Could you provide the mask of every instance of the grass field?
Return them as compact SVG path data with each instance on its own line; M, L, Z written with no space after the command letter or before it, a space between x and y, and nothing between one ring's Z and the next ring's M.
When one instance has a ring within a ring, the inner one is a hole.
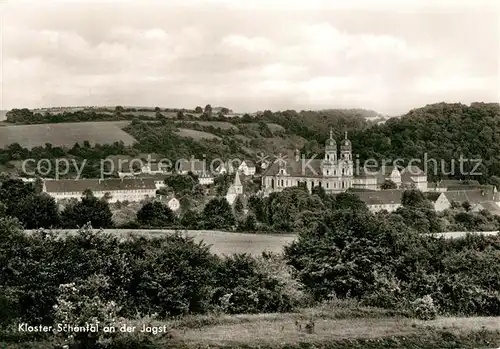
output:
M125 324L136 329L128 333L120 335L122 343L133 338L147 344L136 344L132 346L117 346L117 348L157 349L162 348L224 348L287 349L304 348L316 349L407 348L419 349L442 348L500 348L500 317L439 317L434 320L426 321L410 318L405 312L364 306L353 300L335 300L312 308L301 308L289 313L250 314L230 315L225 314L189 315L165 321L159 321L150 318L119 320L117 326ZM18 339L8 344L7 348L55 348L50 337L38 342L24 341L18 334ZM166 328L168 332L155 334L141 332L144 326L151 328ZM306 325L314 323L307 331Z
M226 130L231 129L238 130L238 127L228 122L222 121L185 121L188 123L197 123L202 126L212 126L216 128L221 128L219 129Z
M271 132L273 132L284 131L285 129L284 127L278 124L274 123L266 123ZM247 123L249 124L244 124L245 126L249 126L256 129L258 128L258 123Z
M129 124L129 121L114 121L110 122L93 122L71 123L49 124L25 125L11 125L0 128L0 149L14 143L19 143L22 147L31 148L38 146L44 146L46 142L56 146L72 146L76 143L82 143L87 140L92 144L98 143L103 144L109 144L118 141L122 141L127 145L133 144L136 140L121 129Z
M404 341L416 339L420 337L423 343L431 338L425 338L433 333L441 337L444 332L450 337L466 336L473 333L484 332L492 334L496 333L496 340L488 347L497 348L500 343L500 318L441 318L431 321L416 320L397 316L386 317L384 316L363 318L338 318L335 309L321 312L321 317L315 316L316 309L306 309L299 313L287 314L261 314L257 315L233 316L233 321L226 317L227 323L206 326L201 328L182 328L177 332L178 340L182 342L189 347L197 347L204 345L212 347L225 346L238 346L282 348L286 345L297 346L303 343L319 344L324 343L337 343L345 341L354 341L379 342L384 339L392 339L401 342L402 346L382 346L386 348L405 348ZM315 322L314 333L306 333L303 329L309 318ZM224 318L213 321L224 322ZM297 320L301 328L296 325Z
M296 235L292 234L255 234L217 231L204 231L186 230L182 232L189 237L193 237L196 242L202 241L211 246L212 252L221 255L227 255L235 253L246 253L254 255L260 255L264 252L283 253L283 247L290 244L296 239ZM105 232L126 238L133 235L152 237L162 236L174 233L174 230L144 230L106 229ZM447 238L456 238L465 236L468 232L448 232L439 234ZM78 231L74 229L72 230L56 230L62 234L73 234ZM476 232L475 234L494 235L499 232ZM31 229L25 232L32 233Z
M177 133L179 136L184 137L191 138L195 140L208 139L218 139L220 140L221 138L213 134L206 132L195 130L183 128L180 128L178 132Z
M220 255L238 253L248 253L254 255L259 255L265 251L279 253L283 252L283 246L290 244L295 238L295 236L286 234L280 235L235 233L218 231L192 231L188 230L183 232L188 236L193 237L196 242L203 241L211 246L212 252ZM133 230L132 234L139 235L144 235L152 237L175 233L173 230ZM108 229L104 231L125 238L131 235L130 230ZM57 230L62 234L74 234L78 230ZM27 230L28 234L33 231Z

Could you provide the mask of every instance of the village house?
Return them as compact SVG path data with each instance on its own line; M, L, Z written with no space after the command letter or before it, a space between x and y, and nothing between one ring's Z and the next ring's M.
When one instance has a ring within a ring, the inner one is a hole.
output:
M273 192L279 192L285 188L297 186L303 182L310 192L314 186L320 186L328 193L336 193L343 192L351 188L374 190L379 190L382 184L387 180L393 181L398 188L415 188L423 191L427 191L427 176L419 167L410 165L405 168L400 169L395 166L383 166L379 169L354 168L351 142L347 137L347 132L340 144L340 152L338 152L337 144L333 137L334 132L330 131L330 136L325 145L325 154L323 159L302 159L297 150L293 158L279 158L266 169L262 176L262 185L263 191L266 196Z
M251 176L255 175L256 169L255 165L252 161L248 160L244 160L240 165L238 168L238 170L246 176Z
M475 206L471 208L471 212L480 212L484 210L489 212L491 214L500 216L500 206L498 202L487 201L475 205Z
M167 202L167 206L173 211L175 212L180 209L180 203L178 199L174 197Z
M444 179L437 182L428 182L427 187L428 187L428 191L443 192L450 190L465 190L476 189L482 186L480 184L477 180L460 180L448 179Z
M164 195L159 195L157 198L159 201L167 205L171 210L175 212L179 210L180 208L180 202L174 195L162 196Z
M255 175L256 169L256 167L254 163L250 160L244 160L237 166L236 171L240 172L246 176L251 176ZM235 172L235 169L233 165L231 162L226 162L228 163L223 163L218 166L215 170L216 173L220 174L224 174L226 173L231 174Z
M209 168L207 168L206 161L197 160L196 158L191 160L187 160L179 162L176 169L178 174L186 175L190 172L198 176L198 180L199 184L205 185L209 185L214 183L214 176L211 172Z
M470 204L472 209L477 206L476 211L480 209L478 205L482 207L496 208L500 209L500 196L495 186L484 186L484 188L468 190L448 190L441 193L433 202L436 212L440 212L452 208L452 204L455 203L461 205L466 202Z
M205 161L195 160L197 159L181 161L176 164L162 159L157 154L143 154L136 158L131 158L109 159L118 163L114 165L119 178L126 178L130 177L134 178L145 175L153 177L162 176L164 181L165 176L175 173L186 175L190 172L198 176L198 183L204 185L209 185L214 183L214 177L206 166Z
M204 172L199 175L198 176L198 180L199 184L204 185L210 185L214 183L215 179L213 175L209 172Z
M353 192L359 199L365 203L370 211L374 213L384 210L391 212L396 210L402 206L402 197L404 190L394 189L392 190L368 191Z
M43 183L43 191L52 197L57 201L65 199L80 199L84 191L88 189L91 190L95 197L99 198L108 197L108 202L113 203L118 201L139 202L146 199L156 197L157 186L154 180L149 178L124 178L122 179L105 179L57 180L45 180Z
M155 154L140 154L138 158L126 157L108 157L108 160L113 162L113 167L120 178L133 177L140 174L153 175L164 175L172 173L172 165L167 161L163 161L159 155Z

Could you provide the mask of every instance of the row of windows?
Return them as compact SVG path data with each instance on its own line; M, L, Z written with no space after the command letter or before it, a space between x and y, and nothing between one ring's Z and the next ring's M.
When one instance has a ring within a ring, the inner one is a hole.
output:
M379 208L384 209L391 208L393 206L401 206L398 204L379 204L375 205L371 205L371 207L375 208Z
M112 194L115 192L119 192L115 194L121 195L119 194L124 194L126 195L130 193L147 193L156 190L148 189L143 189L141 190L132 190L120 191L100 192L93 192L94 195L102 195L103 193L107 193ZM62 192L57 195L82 195L83 192Z
M335 161L336 159L337 154L333 153L327 153L326 156L326 160L329 161ZM346 160L352 160L352 155L350 154L341 154L341 159Z
M344 169L342 169L341 174L344 175L352 175L352 171L347 170L347 171ZM333 173L334 176L338 175L337 174L337 172L334 168ZM327 176L330 175L330 171L328 170L326 170L326 174Z
M329 183L331 182L326 182L325 187L327 189L334 189L349 188L351 185L351 183L347 181L343 181L341 182L337 182ZM289 180L279 179L281 180L277 180L277 186L284 187L296 186L302 181L296 180ZM323 186L323 185L321 181L306 180L302 182L305 182L309 187L314 186ZM271 179L271 185L274 189L274 179ZM331 187L330 184L334 184Z

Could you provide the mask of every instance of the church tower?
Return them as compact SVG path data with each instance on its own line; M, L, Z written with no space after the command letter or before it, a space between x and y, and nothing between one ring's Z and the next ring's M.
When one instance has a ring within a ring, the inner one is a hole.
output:
M341 162L342 174L344 176L352 176L353 174L352 146L351 142L347 137L347 132L346 130L344 140L342 140L340 148L340 158Z
M330 128L330 136L325 145L325 156L323 162L322 168L323 176L327 176L329 177L333 176L337 176L337 146L336 142L333 137L333 132Z
M351 142L347 137L347 130L345 133L345 137L341 144L340 150L340 154L341 160L346 161L352 161L352 146Z
M325 148L325 162L329 162L333 163L337 161L337 146L336 142L333 138L333 132L331 128L330 131L330 138L326 141Z

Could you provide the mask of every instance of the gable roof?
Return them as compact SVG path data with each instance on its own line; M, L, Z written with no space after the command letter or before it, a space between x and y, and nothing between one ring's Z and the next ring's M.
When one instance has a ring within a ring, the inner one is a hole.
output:
M249 160L243 160L242 164L245 163L247 167L255 167L255 165L253 161Z
M238 171L235 175L234 184L232 185L237 186L242 186L241 181L241 179L239 174Z
M377 170L372 169L368 169L363 166L362 167L356 168L353 169L354 175L354 177L363 178L377 178L377 180L378 180L380 176L380 172Z
M428 182L428 188L445 188L451 190L463 190L481 187L480 183L476 180L462 180L448 179L444 179L438 182Z
M404 191L395 189L393 190L367 191L361 192L353 192L354 196L355 195L368 205L380 205L397 204L401 204L402 195Z
M167 195L157 195L155 199L157 201L163 202L165 203L171 201L172 199L176 199L175 194L171 193Z
M207 172L202 172L199 176L199 178L212 178L214 177L211 173Z
M205 161L203 161L196 159L192 159L194 160L186 160L178 163L178 170L182 172L187 172L200 173L207 172L208 170Z
M420 169L419 167L415 166L411 166L409 165L401 171L401 181L404 183L413 183L417 182L417 178L415 177L426 177L426 176L425 172Z
M89 189L95 192L105 192L131 190L156 190L155 180L149 178L126 178L122 179L106 179L102 180L96 179L66 180L48 180L44 181L46 192L51 193L58 193L75 192L82 193L86 190Z
M413 177L422 176L426 176L425 172L419 167L415 165L409 165L400 171L403 175L405 173L409 176Z
M473 190L464 190L446 191L442 192L445 196L450 202L454 201L459 203L466 202L466 201L472 204L476 204L488 201L493 201L496 196L493 190L481 189L475 189Z
M424 194L427 199L432 202L436 202L438 199L442 194L442 192L425 192Z
M500 208L495 202L491 201L487 201L479 204L475 207L479 206L484 209L495 215L500 215Z
M394 170L398 171L398 173L401 173L400 169L396 166L389 165L391 166L386 165L384 166L383 166L379 169L379 173L388 177L391 175Z
M285 168L287 174L291 176L300 177L323 177L321 167L323 159L304 160L304 163L300 160L296 162L294 158L288 158L281 161L276 160L270 165L268 167L262 176L274 176L279 174L281 167Z

